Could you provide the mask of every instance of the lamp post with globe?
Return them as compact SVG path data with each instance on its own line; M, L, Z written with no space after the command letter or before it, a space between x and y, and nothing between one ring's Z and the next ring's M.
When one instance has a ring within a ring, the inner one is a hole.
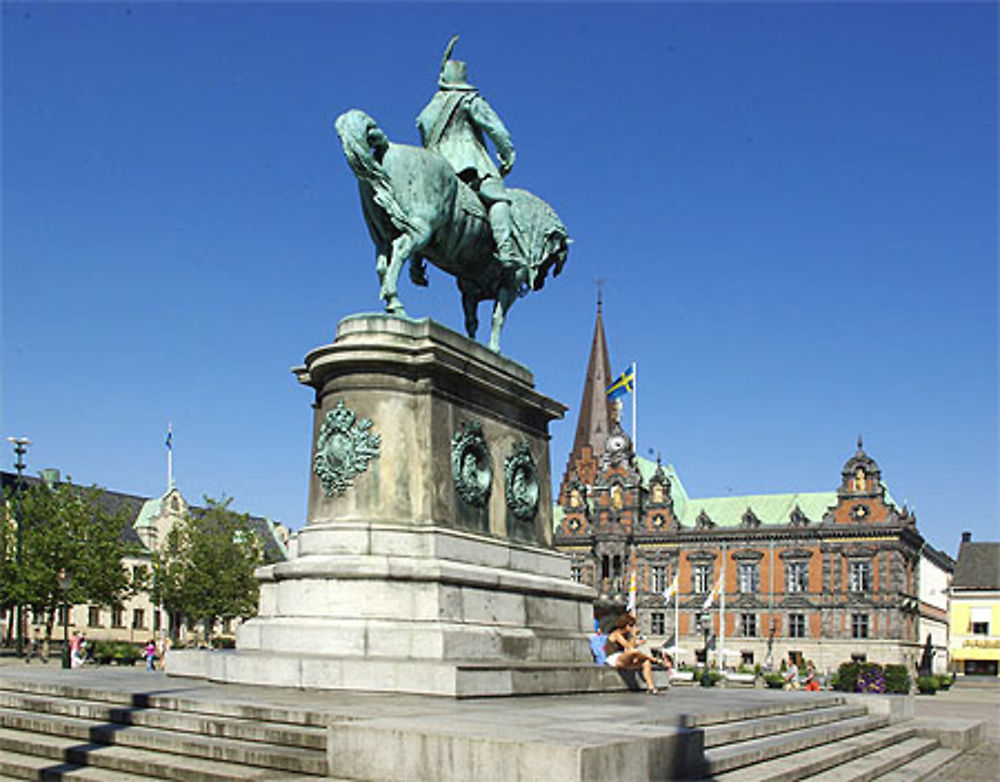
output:
M13 445L17 458L15 465L17 472L16 496L17 500L16 539L16 560L18 579L18 586L20 587L23 579L21 570L22 564L23 529L23 482L24 456L30 441L27 437L7 437L8 441ZM19 595L16 605L16 651L18 658L24 654L24 620L22 602Z
M62 598L62 613L63 635L62 660L62 666L65 670L71 668L71 656L68 636L69 616L68 593L72 585L72 576L63 568L58 571L58 584Z

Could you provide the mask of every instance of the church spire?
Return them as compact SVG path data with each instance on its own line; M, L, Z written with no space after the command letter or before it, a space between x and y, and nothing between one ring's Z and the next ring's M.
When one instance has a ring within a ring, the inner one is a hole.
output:
M597 312L588 366L582 396L571 458L581 456L584 445L590 445L595 456L604 452L606 439L610 429L612 417L611 406L605 391L611 380L610 362L603 325L601 290L598 286Z

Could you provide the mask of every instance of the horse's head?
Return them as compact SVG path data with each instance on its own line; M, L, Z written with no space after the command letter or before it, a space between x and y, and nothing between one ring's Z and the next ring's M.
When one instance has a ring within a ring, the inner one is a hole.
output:
M567 230L553 209L544 201L527 191L519 189L508 189L512 198L512 212L520 241L524 251L526 263L525 273L519 281L522 292L542 290L550 268L555 276L559 276L567 259L570 240Z
M532 290L538 291L542 289L549 271L551 268L553 277L559 276L568 257L569 244L572 242L563 226L559 224L550 231L545 237L537 265L529 266L529 284Z

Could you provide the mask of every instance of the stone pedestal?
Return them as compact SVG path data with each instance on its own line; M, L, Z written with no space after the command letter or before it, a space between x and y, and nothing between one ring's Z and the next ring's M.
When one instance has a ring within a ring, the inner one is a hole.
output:
M340 689L383 690L466 696L618 689L624 686L613 670L592 664L586 637L591 628L593 590L570 580L569 559L551 548L551 490L547 425L566 408L536 391L529 370L433 322L364 314L342 320L334 343L312 351L295 374L316 391L308 522L293 543L291 560L259 569L260 614L239 627L235 653L172 652L169 672L235 682Z

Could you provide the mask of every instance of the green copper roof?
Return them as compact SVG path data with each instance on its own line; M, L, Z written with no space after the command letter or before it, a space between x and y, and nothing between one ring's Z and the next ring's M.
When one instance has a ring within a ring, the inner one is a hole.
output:
M692 527L703 509L714 523L722 527L738 526L749 507L762 524L785 524L789 522L791 513L797 505L810 521L819 522L827 509L836 503L836 492L824 492L748 495L729 495L722 497L694 498L689 497L673 465L669 464L662 468L670 483L675 515L683 526ZM648 483L656 469L656 463L637 456L638 467L644 481Z
M147 528L152 525L152 519L161 513L162 505L162 498L151 498L144 502L132 526L137 530Z
M684 527L693 527L699 515L703 510L718 527L738 527L746 510L751 509L762 525L780 525L789 523L791 514L797 506L810 522L817 523L821 521L826 511L837 504L837 491L747 495L731 495L720 497L692 498L687 493L673 465L663 465L663 471L670 482L674 513ZM636 456L637 465L644 484L648 484L657 469L656 462ZM559 527L565 515L561 506L553 503L553 528ZM897 507L887 488L883 482L886 503L892 507Z
M739 526L745 513L750 508L762 524L787 524L790 520L790 515L797 506L810 521L819 522L828 508L836 504L837 492L815 492L760 495L748 495L690 499L684 509L677 514L683 526L693 526L698 516L703 510L716 525L724 527Z

